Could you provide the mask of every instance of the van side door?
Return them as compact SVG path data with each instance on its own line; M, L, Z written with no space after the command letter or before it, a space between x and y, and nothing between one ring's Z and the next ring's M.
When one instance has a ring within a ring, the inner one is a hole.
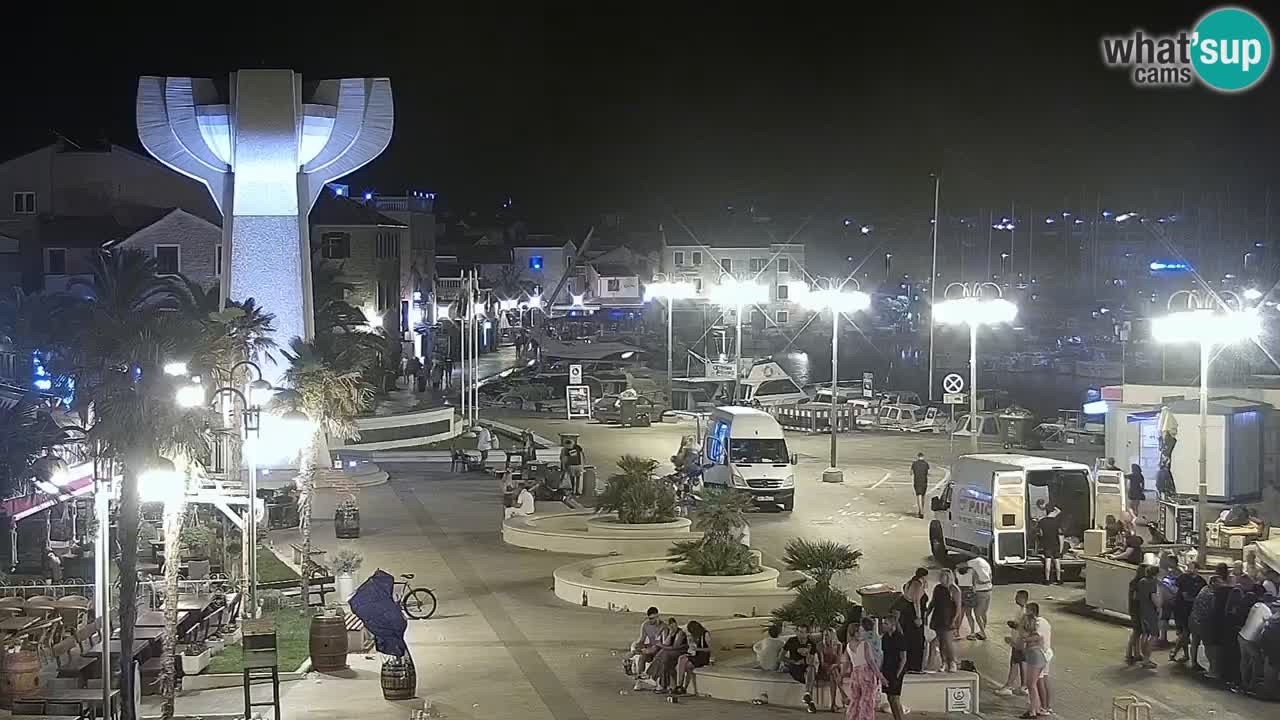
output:
M1024 561L1028 556L1025 484L1025 474L1019 471L998 471L993 474L993 497L990 506L989 520L992 531L993 551L993 564L1001 564Z

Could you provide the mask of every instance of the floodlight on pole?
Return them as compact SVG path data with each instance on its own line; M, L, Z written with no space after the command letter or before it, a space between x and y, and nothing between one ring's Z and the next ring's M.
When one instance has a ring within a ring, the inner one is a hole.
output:
M186 362L178 361L164 363L163 370L164 374L171 376L183 376L188 374L188 366Z
M753 305L768 301L769 292L767 287L751 281L742 281L727 275L721 278L721 283L711 291L710 301L722 306L735 308L736 324L735 349L736 353L733 398L737 400L739 378L741 374L742 346L742 313L744 305Z
M175 398L178 405L185 408L194 408L205 404L205 396L203 387L198 383L190 383L182 386L176 391Z
M1002 291L996 283L987 282L978 284L952 283L944 290L944 299L952 294L953 289L959 289L959 294L938 304L933 310L936 320L944 324L963 324L970 328L970 414L969 427L971 448L974 453L978 450L978 377L977 352L978 330L981 325L992 325L1011 322L1017 317L1017 305L1002 298ZM994 289L995 297L982 297L982 291L987 288Z
M670 394L673 383L673 306L675 300L692 298L696 296L696 288L690 283L679 281L670 281L664 276L658 276L664 278L645 286L645 301L663 300L667 307L667 366L668 394Z
M871 297L860 290L856 280L849 279L854 289L843 290L844 283L837 284L829 280L820 278L825 287L814 290L805 287L799 298L802 305L816 312L830 310L832 315L831 396L829 415L830 447L829 467L822 474L822 481L834 483L843 482L843 474L837 465L838 385L838 342L840 326L840 318L843 313L853 313L867 309L871 303Z
M276 390L271 383L264 379L261 367L251 360L243 360L232 365L229 373L230 381L234 384L237 370L242 367L256 371L257 379L248 383L241 397L242 403L246 400L244 413L245 445L245 457L248 465L247 504L245 531L242 535L242 569L244 577L244 600L241 604L241 618L256 618L257 602L257 477L258 437L261 431L261 407L271 400ZM250 431L254 433L253 438L249 436Z
M185 489L182 474L176 470L172 461L162 458L152 462L152 466L138 476L138 488L139 498L144 502L157 502L167 505L180 501L185 493Z
M1199 471L1197 501L1197 548L1199 563L1204 564L1207 555L1206 528L1208 508L1207 450L1208 380L1213 345L1227 345L1258 337L1262 332L1261 319L1256 308L1244 309L1239 297L1229 291L1207 296L1202 295L1197 291L1185 290L1172 294L1167 305L1171 314L1151 321L1153 337L1160 343L1198 343L1200 352L1199 424ZM1186 310L1172 311L1175 300L1186 296ZM1232 309L1228 301L1233 299L1236 309Z

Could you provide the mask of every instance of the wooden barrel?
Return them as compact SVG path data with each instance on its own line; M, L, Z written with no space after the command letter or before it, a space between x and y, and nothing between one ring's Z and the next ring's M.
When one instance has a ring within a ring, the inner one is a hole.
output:
M35 695L40 691L40 660L36 652L32 651L4 652L0 664L0 707L11 708L13 700L18 700Z
M384 661L381 670L381 684L384 698L388 700L404 700L413 698L416 694L416 670L410 654L406 653L402 658L394 658Z
M309 646L313 669L321 672L334 671L346 668L347 643L345 625L342 618L327 616L318 616L311 619L309 638Z

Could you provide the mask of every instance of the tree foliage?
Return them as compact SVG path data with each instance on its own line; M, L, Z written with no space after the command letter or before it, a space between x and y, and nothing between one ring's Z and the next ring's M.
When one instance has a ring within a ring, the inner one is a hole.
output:
M662 482L654 477L658 464L656 460L630 455L624 455L616 462L620 471L608 478L604 492L598 497L597 513L610 512L616 513L620 522L630 524L650 524L673 521L676 516L676 500L674 490L669 483Z
M788 542L784 552L783 560L787 569L805 574L805 578L790 585L797 593L786 605L773 611L773 616L780 621L807 625L824 631L840 625L847 620L847 614L852 603L846 592L832 583L836 575L856 568L862 552L846 544L826 540L812 541L801 538L794 538Z

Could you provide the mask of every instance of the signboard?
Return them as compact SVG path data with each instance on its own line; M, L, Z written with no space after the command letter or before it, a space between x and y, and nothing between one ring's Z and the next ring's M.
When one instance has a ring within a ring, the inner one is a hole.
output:
M951 373L944 376L942 383L942 388L945 393L959 393L963 391L965 386L964 377L957 373Z
M968 714L974 710L973 705L972 689L968 686L954 686L946 688L946 713L959 713Z
M585 385L571 385L566 387L566 397L567 419L591 418L591 398L590 387Z
M581 364L570 364L568 369L569 385L582 385L582 375L583 369Z
M732 380L735 378L735 367L734 363L725 363L714 362L706 364L706 375L708 378Z
M864 372L862 379L862 397L866 399L871 399L874 395L874 374L870 372Z
M954 393L945 393L943 396L943 403L949 405L963 405L966 401L966 397L964 393L960 392Z

